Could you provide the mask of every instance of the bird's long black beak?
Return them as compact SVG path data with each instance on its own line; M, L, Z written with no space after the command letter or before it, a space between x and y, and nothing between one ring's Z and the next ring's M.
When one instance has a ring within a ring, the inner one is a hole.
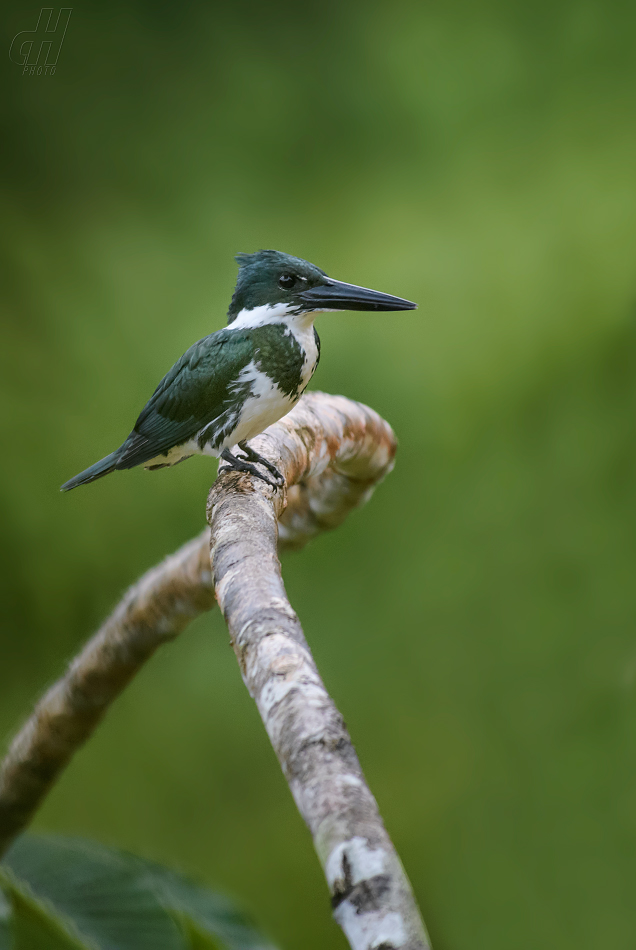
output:
M309 309L318 310L388 311L411 310L416 308L417 304L402 298L355 285L346 283L327 277L324 282L319 285L308 289L298 294L297 299Z

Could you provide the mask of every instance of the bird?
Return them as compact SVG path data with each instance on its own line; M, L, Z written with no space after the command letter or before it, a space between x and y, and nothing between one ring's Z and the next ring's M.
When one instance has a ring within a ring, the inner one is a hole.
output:
M247 442L288 413L300 398L314 374L320 358L320 341L313 324L317 313L343 311L398 311L415 309L417 305L409 300L333 279L320 268L300 258L272 249L235 255L240 270L229 308L228 325L193 344L165 375L139 415L130 434L118 449L61 485L61 491L68 491L114 472L142 465L149 471L172 466L196 454L217 457L224 463L219 469L250 473L276 489L284 486L284 478L275 465L251 448Z

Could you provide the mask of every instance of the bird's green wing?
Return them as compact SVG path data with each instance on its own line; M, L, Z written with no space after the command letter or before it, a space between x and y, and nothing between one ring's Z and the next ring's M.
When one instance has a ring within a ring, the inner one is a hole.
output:
M165 376L140 414L130 435L122 447L116 468L129 468L147 461L194 437L203 427L219 419L222 426L224 413L229 418L235 415L241 397L230 384L235 383L241 371L253 358L257 348L250 333L224 329L204 338L191 346Z

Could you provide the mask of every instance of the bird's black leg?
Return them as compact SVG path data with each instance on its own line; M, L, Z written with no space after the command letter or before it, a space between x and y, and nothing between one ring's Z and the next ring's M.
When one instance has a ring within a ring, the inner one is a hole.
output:
M258 470L254 464L247 460L233 455L227 448L223 450L220 457L228 464L219 468L219 472L232 471L246 472L255 476L264 481L272 487L276 488L280 487L278 483L272 480L266 475Z
M239 446L244 453L248 461L263 465L274 477L281 487L286 483L284 477L280 472L275 465L251 448L246 441L238 442Z

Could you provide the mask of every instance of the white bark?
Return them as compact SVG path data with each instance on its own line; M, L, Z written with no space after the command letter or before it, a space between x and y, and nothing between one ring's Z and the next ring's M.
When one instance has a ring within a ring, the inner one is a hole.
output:
M383 824L341 716L321 680L298 619L287 599L277 555L277 517L284 503L281 495L252 477L226 473L212 488L208 506L211 535L211 558L217 599L225 616L246 686L255 700L299 810L309 827L329 885L334 913L354 950L422 950L430 945L408 881ZM277 465L289 483L309 483L330 467L319 501L307 505L306 518L338 518L328 500L350 492L360 499L391 466L395 444L390 428L373 411L347 400L312 393L291 414L253 441L254 447Z

